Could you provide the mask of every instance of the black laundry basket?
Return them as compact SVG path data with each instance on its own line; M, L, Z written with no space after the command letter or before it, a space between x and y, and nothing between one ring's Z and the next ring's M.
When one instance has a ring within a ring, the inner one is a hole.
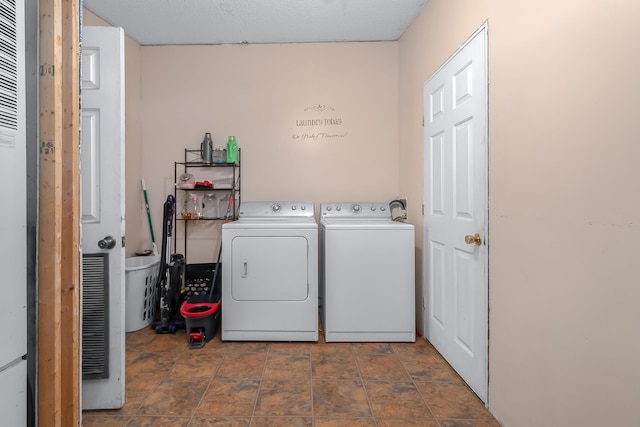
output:
M221 294L221 264L215 263L201 263L199 264L187 264L185 274L185 281L183 290L184 298L187 299L191 297L199 296L209 294ZM211 292L211 287L216 266L218 264L218 270L214 287L213 292Z

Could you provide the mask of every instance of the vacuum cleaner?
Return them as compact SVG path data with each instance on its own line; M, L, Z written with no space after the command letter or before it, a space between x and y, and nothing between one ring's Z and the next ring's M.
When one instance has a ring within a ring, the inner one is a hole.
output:
M185 319L180 315L181 291L184 284L184 278L186 265L183 254L171 254L171 246L172 228L175 211L175 199L173 195L169 195L164 203L163 212L163 241L161 253L160 269L157 280L156 286L160 296L156 312L155 321L150 325L158 334L174 333L179 329L185 329Z

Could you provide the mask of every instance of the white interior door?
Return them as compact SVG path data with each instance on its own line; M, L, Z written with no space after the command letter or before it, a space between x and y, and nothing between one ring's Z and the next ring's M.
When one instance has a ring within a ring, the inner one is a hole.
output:
M83 359L82 409L100 409L121 408L124 403L125 377L125 328L124 221L125 210L124 201L124 35L122 29L109 27L83 27L82 63L81 177L82 197L81 203L82 227L83 279L82 339Z
M425 216L424 302L425 336L445 358L483 401L487 403L488 369L488 288L487 263L487 114L488 102L487 91L486 26L482 26L425 84L424 93L425 127L424 136L425 162L424 166ZM478 240L470 241L476 234Z

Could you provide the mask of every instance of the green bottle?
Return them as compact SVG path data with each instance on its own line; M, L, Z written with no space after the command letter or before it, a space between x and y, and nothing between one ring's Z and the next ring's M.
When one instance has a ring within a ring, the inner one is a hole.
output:
M238 164L238 148L235 136L229 136L226 148L226 162L231 163Z

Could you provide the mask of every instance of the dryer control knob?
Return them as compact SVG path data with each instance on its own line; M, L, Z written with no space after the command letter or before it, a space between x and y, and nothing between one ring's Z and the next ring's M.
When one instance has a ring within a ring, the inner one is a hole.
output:
M353 206L352 204L352 211L356 213L360 211L360 206L358 204L354 204Z
M371 211L375 211L376 209L376 207L375 206L371 206L370 210L371 208Z
M301 208L302 210L306 210L306 206L304 205L302 205Z
M381 206L380 209L381 211L385 211L386 210L385 206Z
M336 211L340 211L341 209L340 205L339 207L338 205L336 208Z
M294 204L291 208L292 210L296 210L296 206Z
M331 206L327 206L326 210L329 211L331 211L332 207L331 209Z
M279 212L281 208L281 205L277 203L275 204L273 204L271 208L273 212Z

